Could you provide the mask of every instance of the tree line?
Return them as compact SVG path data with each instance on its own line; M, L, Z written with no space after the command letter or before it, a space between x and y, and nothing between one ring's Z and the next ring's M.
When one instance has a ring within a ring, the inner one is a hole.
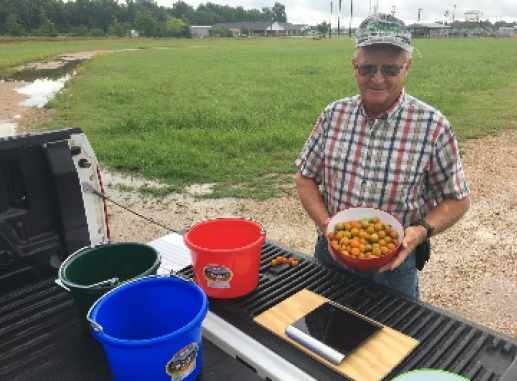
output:
M120 3L116 0L56 0L0 0L0 34L10 36L22 36L31 35L54 36L61 34L84 36L127 36L131 30L136 30L144 37L190 37L190 25L212 25L223 22L268 21L287 22L285 6L277 2L271 7L247 10L241 6L233 7L226 5L220 5L209 2L199 5L195 8L181 0L175 2L172 7L159 6L154 0L126 0Z

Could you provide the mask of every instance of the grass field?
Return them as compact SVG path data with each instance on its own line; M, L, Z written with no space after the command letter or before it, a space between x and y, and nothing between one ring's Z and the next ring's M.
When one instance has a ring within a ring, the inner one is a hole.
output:
M83 50L160 46L171 49L126 51L100 56L83 66L64 91L48 106L54 109L54 120L44 128L80 127L85 131L102 163L110 168L139 173L146 177L165 181L172 191L192 183L218 182L217 194L247 197L267 197L275 194L288 175L295 172L294 162L322 110L333 100L358 93L351 65L353 40L335 38L331 40L294 39L204 40L162 40L134 41L128 40L65 42L53 45L46 43L0 44L0 57L6 58L7 66L15 62L29 61L56 53ZM407 92L441 110L450 120L460 141L517 127L517 39L464 39L460 40L416 40L415 44L421 55L416 54L406 84Z
M14 66L29 62L48 59L62 53L68 53L82 51L124 49L141 49L157 47L168 47L192 45L192 40L164 39L142 39L144 38L132 39L125 38L117 39L90 39L68 38L50 38L46 39L36 38L10 38L0 37L0 72ZM205 43L200 40L200 44Z

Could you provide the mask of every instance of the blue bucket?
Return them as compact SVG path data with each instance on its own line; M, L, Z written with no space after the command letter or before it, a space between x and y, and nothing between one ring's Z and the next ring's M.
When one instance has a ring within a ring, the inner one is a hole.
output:
M206 315L208 307L207 297L200 287L188 281L173 277L148 277L126 283L112 290L99 299L91 308L87 317L91 325L93 335L103 346L115 381L140 381L144 380L165 381L194 380L202 368L202 323Z

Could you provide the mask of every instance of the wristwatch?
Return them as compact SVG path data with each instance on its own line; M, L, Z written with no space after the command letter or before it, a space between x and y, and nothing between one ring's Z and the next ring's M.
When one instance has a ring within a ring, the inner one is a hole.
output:
M433 234L434 229L426 222L422 219L417 219L410 224L410 226L420 226L424 227L427 231L427 235L426 239L429 239Z

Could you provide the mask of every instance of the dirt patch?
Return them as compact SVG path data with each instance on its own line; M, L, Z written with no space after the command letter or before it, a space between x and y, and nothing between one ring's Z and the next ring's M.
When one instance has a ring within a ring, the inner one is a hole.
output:
M22 102L29 98L27 95L19 93L15 90L26 85L26 82L0 82L0 137L12 135L14 133L22 133L30 131L31 127L41 124L51 117L51 110L43 108L21 105Z
M514 194L517 187L517 131L508 131L498 136L491 136L461 144L466 150L463 162L472 193L472 207L465 217L457 224L446 232L432 239L433 248L431 261L420 274L421 295L423 300L443 309L517 338L517 233L517 199ZM312 254L316 236L313 224L304 212L293 184L288 187L284 196L263 201L234 199L197 199L195 195L210 192L211 184L192 188L184 194L175 194L162 198L144 197L135 190L143 186L159 186L159 184L144 181L138 178L105 173L104 178L108 196L141 214L150 217L175 230L179 230L210 217L225 216L242 216L251 217L263 223L267 230L268 238L301 252ZM113 240L147 242L167 234L167 230L143 220L116 206L110 204L109 213ZM21 130L27 131L51 116L50 111L18 105L24 96L15 92L15 84L0 82L0 121L16 117Z
M16 89L26 86L26 82L0 82L0 122L15 119L19 119L18 117L23 115L32 107L20 105L20 103L27 99L27 96L23 94L17 92Z
M94 57L99 54L104 54L113 53L113 50L96 50L94 51L87 51L71 53L64 54L59 56L59 60L47 61L26 64L18 66L13 68L14 71L20 71L33 69L38 70L52 70L57 69L65 65L69 61L83 60L95 58Z
M52 110L44 108L30 107L23 115L23 117L19 120L17 130L18 133L24 133L29 132L34 129L34 125L40 125L51 119L52 115Z

